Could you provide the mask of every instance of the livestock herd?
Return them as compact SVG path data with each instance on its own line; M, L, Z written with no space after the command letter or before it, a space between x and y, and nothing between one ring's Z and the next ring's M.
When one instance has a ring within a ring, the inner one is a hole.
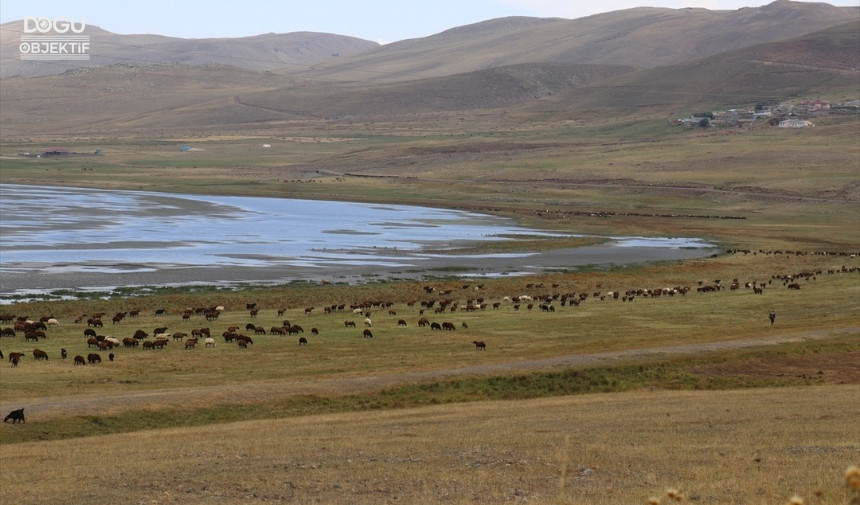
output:
M531 311L537 307L540 313L553 313L565 307L574 308L588 301L611 301L632 302L638 298L683 297L692 292L705 294L724 291L735 292L744 289L758 295L781 286L789 290L800 290L806 284L825 274L858 273L857 266L844 266L837 269L819 270L773 275L770 279L741 282L737 277L728 282L718 280L697 282L695 290L690 286L646 288L639 287L622 290L603 290L602 283L582 292L560 292L558 284L529 283L524 286L529 294L502 297L490 302L479 295L485 286L461 285L460 297L454 293L455 288L441 288L427 285L422 288L424 299L407 301L405 310L417 312L417 327L442 332L456 332L458 326L450 321L431 321L434 316L508 308L515 311ZM105 329L104 320L110 319L112 331L127 327L127 321L139 317L142 310L135 309L108 316L102 312L80 315L73 320L74 325L86 324L82 331L81 349L95 350L74 355L71 361L74 366L99 365L102 361L101 351L109 352L108 359L113 363L115 356L113 350L138 348L153 352L166 348L170 342L179 342L183 350L192 351L202 339L205 348L215 348L217 344L209 326L170 332L170 325L158 325L150 333L140 327L124 338L101 334ZM323 307L323 314L347 313L353 316L342 321L346 330L357 327L355 318L363 318L362 338L368 339L375 337L372 329L382 327L384 331L408 326L407 319L399 318L394 322L375 327L370 314L385 309L391 322L397 315L394 302L364 301L351 304L334 304ZM237 349L247 349L253 345L253 338L245 333L279 337L299 334L298 345L302 347L310 344L302 326L285 319L267 329L263 325L251 322L244 325L228 325L220 335L226 344L235 343ZM60 321L51 315L34 318L0 313L0 324L12 324L0 329L0 340L22 338L24 343L46 341L51 330L60 326ZM216 322L225 310L223 304L175 311L159 308L154 311L153 317L167 319L173 312L180 315L180 325L190 325L196 316L202 316L209 323ZM259 307L257 303L248 303L245 307L249 318L257 320L263 312L273 309ZM25 423L23 409L17 409L5 416L4 422ZM27 353L15 351L7 353L11 367L18 367ZM34 348L31 352L34 361L49 361L49 353L40 348ZM800 254L786 252L731 250L730 254ZM476 339L470 342L478 352L487 350L487 342ZM314 313L315 307L305 307L298 312L306 317ZM69 353L65 348L60 348L60 360L67 360ZM288 309L277 307L277 317L284 317ZM315 336L320 335L320 330L314 326L309 333ZM772 326L775 321L775 312L767 314ZM464 320L459 326L463 331L469 328ZM7 358L0 349L0 359ZM467 293L465 301L457 300Z
M318 310L314 307L295 308L298 317L303 318L321 312L326 316L338 313L351 315L341 323L346 330L358 327L357 321L362 322L361 338L373 338L376 327L370 314L383 314L383 331L410 326L406 318L397 318L398 310L415 314L417 327L432 331L451 332L468 329L467 322L433 321L434 317L447 317L460 312L476 312L506 308L516 311L529 311L536 309L544 313L552 313L567 307L576 307L588 301L619 301L628 303L640 298L683 297L690 293L734 292L743 289L759 295L778 286L796 291L819 275L858 272L857 266L844 266L838 269L809 270L788 274L772 275L769 279L741 282L737 277L726 283L720 280L698 281L694 285L604 290L600 282L585 290L563 292L558 284L527 283L523 287L527 294L499 296L494 300L487 300L482 296L484 285L473 286L466 284L455 287L423 286L418 296L422 298L401 302L405 307L398 309L392 301L367 300L350 304L343 303L327 305ZM109 315L102 312L81 315L73 319L73 325L83 325L81 347L86 346L87 352L75 355L71 362L77 366L102 363L101 352L110 352L108 359L114 361L113 350L138 348L148 351L164 350L172 341L188 351L198 348L198 343L203 342L205 348L215 348L217 344L210 325L217 323L226 306L214 304L203 307L173 309L159 308L150 313L157 320L169 320L172 315L178 315L181 319L157 326L150 331L140 328L125 330L143 312L139 308ZM286 319L268 327L255 322L227 325L220 334L226 344L233 344L238 349L249 349L254 343L252 336L298 336L298 346L304 346L310 343L303 327ZM12 324L0 329L0 343L7 337L22 338L24 343L46 341L50 333L60 326L60 321L51 314L34 319L28 316L0 314L0 324ZM281 307L261 307L256 303L246 303L247 318L257 321L277 310L278 317L284 317L288 309ZM49 361L49 353L38 347L29 351L35 361ZM26 352L9 352L8 361L14 368L20 364ZM731 254L788 254L783 252L731 250ZM477 350L487 350L485 341L464 339L464 343L471 342ZM128 330L129 336L119 337L107 334L105 320L110 320L110 334ZM208 326L188 328L198 317L204 318ZM309 333L317 337L322 332L314 326ZM67 349L60 349L61 360L67 359ZM241 310L237 307L230 315L233 320Z
M166 348L170 342L177 342L186 350L193 350L201 340L206 348L215 348L217 344L210 327L198 327L170 333L168 326L157 326L150 332L141 328L135 329L131 335L123 338L103 334L105 313L97 312L89 316L84 314L74 319L74 325L86 325L81 331L87 348L97 351L110 351L117 349L140 349L154 351ZM240 349L246 349L255 342L250 334L255 335L282 336L299 335L298 346L310 344L302 326L285 320L268 328L252 322L243 325L230 325L220 334L226 344L235 344ZM57 319L52 316L44 316L35 321L26 316L1 314L0 322L14 322L13 326L0 329L0 336L16 337L23 332L25 341L47 339L48 320L54 322L49 326L59 326ZM371 311L383 304L379 302L366 302L350 306L351 314L363 318L362 338L373 338ZM180 310L182 324L189 324L194 314L203 314L207 321L216 321L224 309L223 305L209 308ZM71 362L76 366L102 363L100 352L91 352L86 355L75 355ZM140 309L118 313L110 317L112 321L112 332L118 330L126 319L140 316ZM9 361L13 367L17 367L26 354L22 352L10 352ZM454 330L456 326L452 322L428 323L432 329ZM261 311L255 302L246 305L249 318L257 318ZM32 353L35 360L49 360L48 352L35 348ZM325 315L343 310L346 304L328 306L324 310ZM152 315L156 318L169 317L170 311L158 308ZM343 322L346 328L356 327L356 321L349 319ZM63 347L59 352L62 360L68 359L68 351ZM320 329L312 327L309 334L316 336L320 335ZM398 319L396 326L401 327L408 326L404 319ZM310 315L314 307L304 308L304 315ZM287 310L280 307L277 311L278 316L283 316ZM435 302L422 302L422 307L432 307ZM423 326L426 318L419 319L419 326ZM396 315L395 310L389 310L389 315ZM110 361L116 356L111 352ZM0 350L0 360L4 357Z

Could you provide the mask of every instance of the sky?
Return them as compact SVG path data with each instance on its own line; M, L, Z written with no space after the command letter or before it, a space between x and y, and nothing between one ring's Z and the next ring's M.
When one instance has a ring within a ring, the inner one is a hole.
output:
M755 0L233 0L148 0L144 2L118 2L114 0L1 0L0 5L0 23L22 20L26 17L55 19L60 16L120 34L154 34L185 38L236 37L302 31L323 32L356 37L385 44L405 39L429 36L455 27L507 16L556 17L574 19L600 13L642 6L676 8L698 7L713 10L733 10L744 7L757 7L771 2ZM859 6L860 0L826 0L829 4L839 6Z

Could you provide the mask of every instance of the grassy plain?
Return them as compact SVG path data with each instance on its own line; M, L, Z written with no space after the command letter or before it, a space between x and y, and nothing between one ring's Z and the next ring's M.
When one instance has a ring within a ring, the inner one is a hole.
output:
M264 131L142 141L107 137L70 141L62 147L86 154L101 148L103 155L49 159L17 156L49 147L42 142L0 145L1 182L403 203L469 209L510 216L529 226L593 233L705 237L729 248L751 250L686 262L550 273L536 278L462 279L433 271L424 282L372 279L361 285L294 283L287 286L230 291L210 288L126 291L124 296L17 303L2 310L19 315L53 315L62 323L35 345L19 335L0 339L3 352L46 349L51 359L37 362L28 354L18 367L0 366L2 411L26 405L27 424L0 424L0 464L9 469L27 457L27 471L1 473L2 502L181 503L293 502L298 503L644 503L676 486L690 503L781 504L797 493L809 503L846 503L850 496L841 481L845 468L859 459L858 433L860 284L857 271L860 248L857 118L833 116L802 132L763 128L702 132L668 126L669 119L651 115L619 121L574 118L523 110L502 114L435 114L367 123L334 120L285 125L276 135ZM100 331L120 337L166 325L172 333L211 326L218 346L187 351L173 341L165 350L117 349L114 362L74 367L70 357L91 352L74 317L100 310L109 314L139 308L143 315ZM294 336L255 335L249 350L225 343L219 334L230 325L280 326L284 318L303 326L309 345L299 347ZM501 308L426 314L430 320L454 322L458 329L445 332L416 327L421 300L465 300L480 296ZM588 293L580 307L516 309L503 296ZM363 315L348 329L349 311L324 314L323 306L371 301L392 302L391 308L373 308L373 339L361 338ZM631 303L594 293L690 286L688 295L638 296ZM184 307L225 305L218 321L180 318ZM726 287L737 278L741 288L700 294L696 288L718 280ZM767 283L761 296L743 285L753 281ZM251 301L263 309L255 319L243 308ZM785 275L792 275L802 289L786 289ZM566 245L528 242L521 247L550 248ZM489 349L477 352L471 340L485 340ZM778 312L775 326L766 319L770 309Z
M708 392L655 391L462 404L370 412L327 414L221 424L188 428L165 428L44 443L36 442L2 446L3 464L26 460L31 468L55 470L36 479L3 471L0 498L22 504L71 502L100 504L121 503L449 503L646 504L651 496L676 504L665 495L668 489L678 489L682 503L716 503L785 504L792 495L808 497L806 503L846 504L851 496L844 484L845 469L856 461L856 391L839 385L814 387Z

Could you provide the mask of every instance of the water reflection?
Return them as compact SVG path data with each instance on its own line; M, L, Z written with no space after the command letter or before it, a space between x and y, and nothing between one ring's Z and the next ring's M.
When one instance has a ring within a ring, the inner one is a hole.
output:
M10 294L16 290L158 283L169 284L255 280L276 282L407 270L412 271L458 265L462 274L488 275L532 269L563 268L585 263L615 263L701 256L710 253L710 245L698 239L653 239L618 237L608 244L560 252L463 256L438 253L474 242L508 240L513 236L550 235L543 231L521 228L508 219L475 213L408 206L266 198L185 195L134 191L111 191L77 188L0 185L0 294Z

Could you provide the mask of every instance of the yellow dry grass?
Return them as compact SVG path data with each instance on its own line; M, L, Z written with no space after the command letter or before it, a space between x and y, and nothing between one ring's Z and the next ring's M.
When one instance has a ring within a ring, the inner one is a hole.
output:
M625 505L642 503L673 488L689 503L783 504L793 495L807 498L807 503L847 504L849 490L843 485L846 468L857 463L860 410L858 385L717 392L651 392L443 406L371 413L326 415L207 426L4 446L0 456L0 502L24 505L52 503L129 504L184 503L210 504L255 503L413 503L495 504L504 503Z

